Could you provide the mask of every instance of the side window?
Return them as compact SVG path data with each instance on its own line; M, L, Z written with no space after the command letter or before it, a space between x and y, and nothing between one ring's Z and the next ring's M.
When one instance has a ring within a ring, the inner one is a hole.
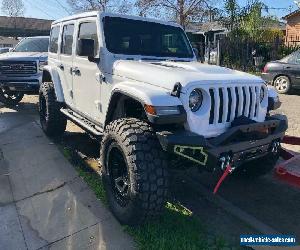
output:
M287 61L289 64L300 64L300 53L297 51L290 55Z
M59 39L60 26L56 26L51 29L50 41L49 46L49 51L53 53L57 53L58 49L58 37Z
M99 52L98 51L98 39L97 30L97 26L95 22L84 22L86 23L81 23L79 27L78 39L92 39L94 40L95 48L94 54L95 58L97 56ZM78 47L77 49L77 55L78 53Z
M299 66L300 62L300 53L298 53L300 52L296 53L295 60L295 64L298 64Z
M68 24L70 25L65 25L63 28L62 40L61 49L61 54L70 55L72 55L72 51L73 39L74 25L72 24Z

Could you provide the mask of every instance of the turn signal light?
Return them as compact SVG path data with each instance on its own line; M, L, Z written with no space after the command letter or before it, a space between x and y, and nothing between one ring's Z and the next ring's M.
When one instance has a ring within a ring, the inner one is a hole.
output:
M154 106L145 104L144 106L146 113L153 115L156 115L156 110Z
M151 115L164 116L176 115L180 115L181 113L179 106L154 106L145 104L144 106L145 112Z

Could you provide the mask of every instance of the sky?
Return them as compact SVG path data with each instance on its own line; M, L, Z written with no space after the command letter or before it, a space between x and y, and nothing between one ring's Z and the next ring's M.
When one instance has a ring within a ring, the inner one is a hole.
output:
M25 7L25 11L24 15L27 17L30 17L46 19L50 19L52 20L64 17L64 16L68 16L71 11L70 7L67 3L67 0L23 0ZM294 0L262 0L270 7L269 14L276 16L280 18L284 16L290 12L296 9L296 5L294 4ZM248 0L238 0L241 5L245 5ZM284 8L282 9L271 9L273 8ZM0 7L2 3L2 0L0 0ZM3 15L2 10L0 15Z

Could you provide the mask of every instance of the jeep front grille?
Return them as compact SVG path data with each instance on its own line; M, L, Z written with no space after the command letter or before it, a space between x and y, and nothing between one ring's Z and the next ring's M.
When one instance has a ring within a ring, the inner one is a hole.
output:
M248 86L228 87L218 87L209 89L209 93L211 100L211 104L209 120L209 124L219 124L232 122L235 118L243 115L249 118L253 119L258 116L258 110L260 103L260 90L261 86L252 86L246 85Z
M37 63L34 61L3 61L1 62L0 63L0 73L3 75L9 75L7 76L14 75L20 76L25 75L33 75L37 73Z

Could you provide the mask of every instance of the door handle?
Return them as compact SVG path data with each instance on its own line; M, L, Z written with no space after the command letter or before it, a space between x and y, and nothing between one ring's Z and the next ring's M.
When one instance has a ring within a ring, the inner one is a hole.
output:
M64 70L64 66L65 65L62 64L58 65L59 69Z
M290 66L288 66L284 68L288 69L292 69L291 68Z
M78 67L75 67L70 69L71 73L71 74L80 75L81 72L80 71Z

